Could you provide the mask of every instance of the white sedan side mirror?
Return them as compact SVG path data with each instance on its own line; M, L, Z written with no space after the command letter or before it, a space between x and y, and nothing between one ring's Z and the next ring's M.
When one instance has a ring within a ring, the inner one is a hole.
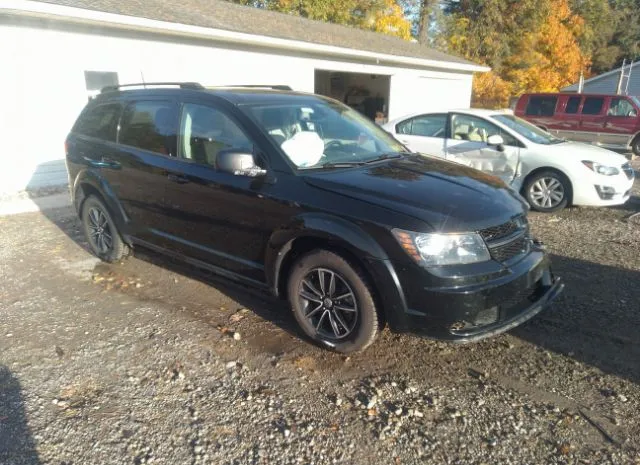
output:
M504 144L504 140L501 135L495 134L490 136L487 139L487 144L490 145L495 146L502 145Z

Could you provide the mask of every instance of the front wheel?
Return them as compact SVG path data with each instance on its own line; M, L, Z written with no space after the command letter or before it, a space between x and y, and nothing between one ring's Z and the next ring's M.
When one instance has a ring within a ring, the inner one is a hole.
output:
M558 211L566 207L568 203L571 190L570 182L565 177L556 171L543 171L536 174L528 180L524 188L525 196L531 208L537 211L547 213Z
M318 250L305 255L294 264L288 283L288 296L295 317L302 331L317 343L341 353L349 353L364 350L375 340L379 327L378 315L372 292L366 279L360 270L335 253L324 250Z

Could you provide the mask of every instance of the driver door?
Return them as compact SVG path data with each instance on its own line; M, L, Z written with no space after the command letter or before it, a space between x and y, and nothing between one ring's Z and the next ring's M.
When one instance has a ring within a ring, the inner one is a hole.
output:
M477 116L455 113L451 113L449 121L450 130L445 149L447 159L499 177L507 184L511 184L517 176L519 169L521 145L516 139L488 120ZM489 145L486 140L493 135L500 135L505 142L502 147Z

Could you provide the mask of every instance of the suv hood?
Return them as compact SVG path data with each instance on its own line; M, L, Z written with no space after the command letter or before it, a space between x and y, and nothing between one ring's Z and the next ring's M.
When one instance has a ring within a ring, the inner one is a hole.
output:
M412 155L402 159L377 163L352 169L328 171L315 171L305 174L304 180L312 186L360 200L411 216L427 223L433 231L474 231L506 222L513 217L524 213L528 208L522 198L498 178L464 166L432 157Z

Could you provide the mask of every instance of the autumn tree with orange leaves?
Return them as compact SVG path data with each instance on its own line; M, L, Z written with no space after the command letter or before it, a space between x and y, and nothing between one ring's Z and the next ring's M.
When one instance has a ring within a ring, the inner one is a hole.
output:
M450 3L447 35L449 50L476 62L488 65L493 69L490 73L475 75L473 92L473 105L494 108L507 106L509 97L532 91L555 91L578 80L581 70L587 70L590 63L589 56L581 51L578 41L585 25L581 17L572 13L567 0L461 0Z

